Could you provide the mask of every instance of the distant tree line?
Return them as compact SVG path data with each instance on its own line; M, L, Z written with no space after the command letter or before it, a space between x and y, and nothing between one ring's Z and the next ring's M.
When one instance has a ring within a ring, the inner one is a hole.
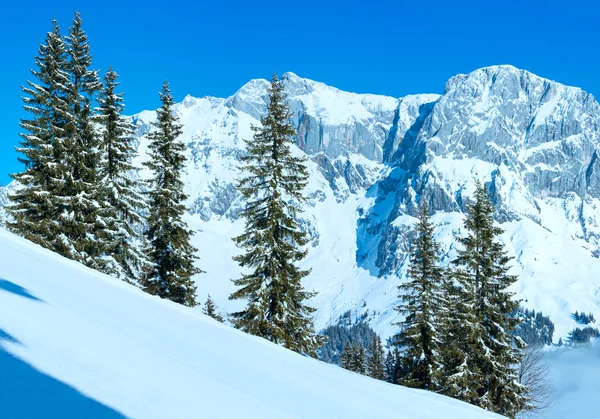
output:
M587 314L583 312L579 313L577 310L576 312L572 314L572 318L578 322L578 323L588 325L586 324L595 323L595 321L594 317L592 313Z
M516 325L513 331L513 336L521 338L527 345L552 345L555 326L548 316L544 316L542 312L538 312L521 307L520 307L512 314L521 322Z

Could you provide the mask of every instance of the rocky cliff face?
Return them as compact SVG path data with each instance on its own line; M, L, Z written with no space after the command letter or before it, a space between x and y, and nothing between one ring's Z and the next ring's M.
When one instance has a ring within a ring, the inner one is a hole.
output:
M365 315L383 335L392 334L398 283L405 277L407 251L414 235L413 222L419 203L425 200L436 213L434 219L447 261L451 259L466 202L470 199L475 177L488 184L496 205L496 219L506 231L504 240L515 261L515 271L521 279L514 289L529 307L548 313L557 324L557 339L573 327L568 313L578 310L600 314L600 284L596 279L600 264L600 192L598 158L600 107L593 97L577 88L564 86L510 66L494 66L451 78L442 95L415 95L402 98L350 93L287 73L283 77L297 133L295 153L309 155L310 183L307 190L308 204L301 222L311 235L311 248L304 266L314 268L304 285L320 293L312 302L318 308L316 323L320 328L348 310ZM194 243L200 250L200 265L207 273L197 278L201 297L210 293L225 310L235 309L236 302L226 300L232 288L230 279L241 273L230 257L239 252L229 239L240 232L243 224L238 218L241 202L235 187L240 156L244 151L244 141L252 141L251 125L258 125L266 110L268 81L253 79L228 99L186 97L175 109L185 127L181 140L186 144L188 163L185 179L190 211L189 222L198 231ZM147 111L131 117L136 126L139 153L138 164L146 158L147 138L155 112ZM139 173L143 177L150 175L144 169Z
M487 183L495 201L498 221L503 222L528 218L552 232L558 228L554 208L562 212L562 221L575 225L574 237L584 240L592 253L597 254L599 249L598 200L600 196L598 151L600 107L594 98L580 89L566 86L509 66L498 66L481 69L467 75L458 75L448 81L443 95L428 110L422 122L408 138L400 142L387 174L376 184L377 201L360 220L363 230L373 230L380 238L376 246L378 275L391 274L401 267L407 248L404 227L395 225L393 220L404 214L415 215L418 203L425 199L434 211L463 212L472 179L478 178ZM388 215L382 219L381 213L386 210Z

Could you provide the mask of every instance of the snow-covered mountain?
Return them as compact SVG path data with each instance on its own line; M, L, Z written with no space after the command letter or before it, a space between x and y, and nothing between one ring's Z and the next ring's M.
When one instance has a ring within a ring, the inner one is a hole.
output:
M68 260L0 229L0 417L26 419L51 418L71 419L176 418L376 418L467 419L501 418L496 415L465 403L429 392L397 386L356 374L332 365L302 356L262 339L251 336L219 323L197 311L144 293L137 288Z
M506 231L504 239L515 260L515 271L521 277L514 289L527 306L548 313L557 326L556 340L577 325L568 314L577 310L600 314L600 281L595 279L600 271L600 174L598 157L600 107L592 95L509 66L494 66L450 78L442 95L415 95L402 98L350 93L287 72L283 77L298 134L296 153L309 155L311 178L307 193L309 200L302 222L313 240L305 266L314 268L304 285L320 293L314 299L317 327L323 327L348 310L367 315L374 328L385 336L395 331L391 323L399 318L393 308L397 301L397 286L405 274L405 263L417 204L424 198L436 212L435 219L447 262L452 257L455 234L460 233L462 213L473 189L472 180L478 178L490 185L497 208L497 219ZM190 195L188 221L199 233L193 238L202 259L198 265L208 272L196 278L201 298L210 293L224 310L233 310L241 302L230 302L227 298L233 288L230 280L240 274L231 257L238 252L230 238L241 231L242 224L238 217L241 203L234 186L244 142L253 138L250 128L266 112L267 80L251 80L229 99L187 97L175 109L184 124L183 140L187 146L186 192ZM146 158L147 140L145 136L156 114L151 110L132 116L138 130L140 162Z

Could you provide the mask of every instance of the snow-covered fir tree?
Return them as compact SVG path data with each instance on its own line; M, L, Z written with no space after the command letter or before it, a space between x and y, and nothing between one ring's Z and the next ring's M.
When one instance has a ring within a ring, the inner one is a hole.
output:
M168 82L165 82L160 93L161 106L157 111L157 121L153 123L154 131L149 134L150 144L149 160L144 163L154 174L149 183L149 211L147 237L148 245L147 254L151 266L143 285L148 292L187 306L196 306L196 286L191 276L203 272L194 265L196 249L189 243L193 233L182 218L186 209L184 202L187 198L183 190L184 185L181 179L181 173L185 165L184 144L177 139L182 133L182 126L173 111L173 101Z
M373 378L381 380L385 380L385 354L381 340L380 336L374 336L372 341L369 347L369 355L367 365L368 375Z
M341 367L357 373L365 375L367 372L367 355L364 347L361 343L353 344L347 343L344 348L341 358Z
M220 322L224 322L224 318L218 313L217 308L214 302L209 294L203 308L203 313L207 315Z
M114 233L100 211L103 201L98 185L97 175L99 160L98 146L99 137L94 127L93 105L101 84L97 71L90 69L92 62L89 40L83 28L80 14L76 13L66 40L68 58L67 67L69 79L68 95L65 99L69 107L69 112L64 129L64 137L62 159L64 185L57 194L63 207L59 219L64 243L72 257L91 267L110 273L114 272L116 265L113 259L105 255L102 237L107 237Z
M464 224L465 234L457 239L461 246L453 263L456 268L454 274L458 285L455 289L454 305L449 312L449 318L455 320L446 346L453 356L455 361L447 366L455 371L449 371L449 394L494 412L513 418L521 411L531 408L525 395L527 390L518 382L517 366L522 356L519 348L513 343L512 332L519 321L512 315L518 307L519 302L513 299L513 294L506 289L518 279L509 273L511 259L499 240L502 230L494 224L492 201L484 185L476 181L474 202L468 205Z
M118 262L119 266L117 276L134 281L140 280L142 273L147 271L148 264L143 253L139 250L140 242L139 232L145 222L142 215L147 212L147 204L142 192L142 186L132 162L137 153L134 147L134 127L123 115L124 108L123 95L117 92L118 83L118 74L109 67L104 77L104 84L98 100L99 103L97 121L100 128L100 142L99 147L100 157L98 174L99 186L103 195L102 210L114 233L104 238L106 252Z
M354 358L354 345L352 345L348 342L345 343L340 359L340 365L342 368L350 370L351 363L353 358Z
M354 354L353 358L351 360L350 369L353 371L366 376L367 370L367 356L365 348L362 344L357 344Z
M260 336L294 351L315 356L321 340L315 332L311 315L315 309L306 304L306 300L315 294L304 290L302 280L310 271L300 269L296 264L306 256L307 233L301 230L296 219L300 211L299 204L305 200L302 193L309 180L304 158L294 156L291 148L295 131L290 121L291 115L286 103L282 83L275 75L271 83L267 116L261 118L262 127L254 127L253 141L247 141L247 153L242 158L244 177L239 181L238 189L247 203L241 214L245 221L245 232L234 238L235 244L246 252L233 259L250 271L232 282L239 288L229 298L248 300L244 310L232 314L234 325L248 333Z
M440 265L440 246L434 238L434 226L430 219L427 203L423 202L420 209L418 222L416 227L417 236L413 243L410 255L408 273L408 280L399 286L401 303L396 309L400 313L405 315L405 319L399 323L401 329L394 339L394 343L399 346L403 354L402 358L403 366L406 374L402 378L400 383L407 386L435 391L439 391L442 387L443 374L440 350L443 320L446 314L448 303L445 295L444 278L444 270Z
M64 141L64 131L70 112L67 100L69 81L66 47L58 23L54 19L52 31L47 33L45 43L39 47L38 54L35 59L37 69L30 70L35 81L27 81L27 85L22 87L24 108L30 115L30 119L21 120L21 142L17 150L21 155L18 159L24 166L24 171L10 176L21 186L8 196L10 204L7 208L11 218L7 223L9 229L31 241L66 256L70 256L69 247L62 243L64 239L59 221L62 211L62 204L59 199L59 193L63 186L64 167L63 162L65 152Z

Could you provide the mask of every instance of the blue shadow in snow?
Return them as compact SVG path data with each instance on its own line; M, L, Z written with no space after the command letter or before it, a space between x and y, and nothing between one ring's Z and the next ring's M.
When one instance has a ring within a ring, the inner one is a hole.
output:
M66 384L45 374L6 351L2 346L6 342L21 344L17 339L0 329L0 418L23 419L55 418L68 419L122 419L127 418L113 409L88 397Z
M40 299L31 294L28 290L14 283L0 277L0 290L2 290L31 300L43 302L44 301Z

